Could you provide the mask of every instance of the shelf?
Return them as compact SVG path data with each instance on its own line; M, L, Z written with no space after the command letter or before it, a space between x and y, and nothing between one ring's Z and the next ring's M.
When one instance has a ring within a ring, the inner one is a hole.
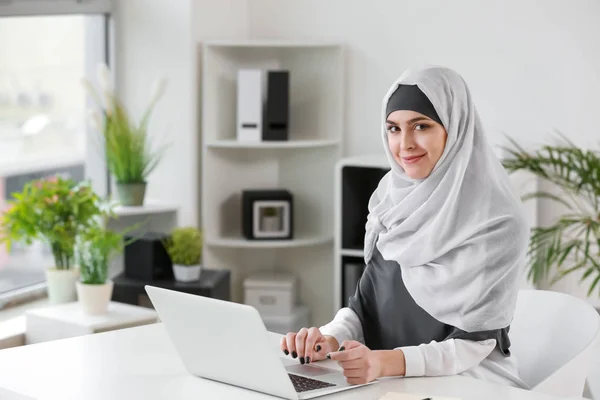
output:
M177 212L178 208L174 206L162 204L151 200L146 200L144 205L140 206L125 206L119 205L114 208L115 214L120 217L147 215L170 213Z
M333 241L333 236L321 236L301 235L294 239L290 240L248 240L240 235L236 236L230 236L215 238L206 238L206 244L210 246L220 247L243 248L285 248L302 247L324 245Z
M368 154L370 155L365 155L353 157L350 157L339 160L338 167L346 167L344 166L353 167L376 168L388 169L389 171L390 167L389 162L384 154Z
M300 41L278 40L212 40L204 43L206 47L231 47L250 48L255 47L278 48L302 48L306 47L310 48L339 47L341 43L314 41Z
M245 149L284 149L307 148L314 148L336 146L340 144L340 140L300 140L278 141L248 142L243 142L233 139L231 140L218 140L207 143L206 146L210 148L222 148Z
M364 256L364 250L362 249L341 249L340 252L341 255L344 256L360 257L363 258Z

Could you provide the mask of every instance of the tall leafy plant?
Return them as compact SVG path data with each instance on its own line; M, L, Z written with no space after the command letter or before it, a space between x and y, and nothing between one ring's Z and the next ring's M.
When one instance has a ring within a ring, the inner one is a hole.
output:
M9 208L0 217L0 242L4 242L10 248L13 242L24 242L30 245L34 240L41 239L48 243L53 254L55 267L59 269L69 269L74 266L75 246L77 237L90 226L95 223L95 219L107 214L107 210L99 197L86 182L78 184L71 180L58 177L32 181L26 184L21 192L13 193L13 199L8 201Z
M578 148L570 141L563 137L556 146L546 145L535 151L528 152L511 138L509 146L505 147L510 157L502 163L509 172L522 170L531 172L538 177L551 183L557 188L557 192L539 191L527 194L523 199L536 198L548 199L564 206L567 210L549 227L533 227L531 234L528 253L529 257L529 277L535 284L550 279L553 283L576 271L583 271L581 281L591 279L588 292L589 297L600 282L600 152Z
M100 65L99 70L100 87L98 91L88 80L84 79L83 83L87 91L96 102L101 112L92 112L92 121L102 136L108 168L118 183L145 183L149 174L156 168L164 153L165 145L155 149L148 131L148 126L153 109L164 92L166 82L162 79L155 84L151 100L139 122L134 121L130 116L122 103L112 89L110 83L111 79L109 69L104 65Z

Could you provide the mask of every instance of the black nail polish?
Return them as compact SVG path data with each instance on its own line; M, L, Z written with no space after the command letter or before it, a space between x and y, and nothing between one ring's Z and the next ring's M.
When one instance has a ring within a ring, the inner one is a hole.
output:
M331 357L329 353L326 355L327 360L328 359L331 359Z
M303 364L305 363L304 357L300 357L300 363Z
M319 345L316 346L316 350L318 353L321 349L321 346Z
M306 363L309 364L310 362L310 357L307 357L306 359Z
M345 349L345 347L343 346L341 346L338 351L344 351Z
M289 351L288 350L284 350L282 351L286 354L284 355L289 355Z
M292 356L294 359L297 358L297 354L296 351L293 351L292 354Z

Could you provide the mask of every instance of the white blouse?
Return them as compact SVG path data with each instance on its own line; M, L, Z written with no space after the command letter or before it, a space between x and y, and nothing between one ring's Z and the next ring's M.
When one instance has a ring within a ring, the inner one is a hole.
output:
M493 382L527 389L528 385L519 378L517 362L514 356L504 357L496 347L496 340L472 341L460 339L449 339L442 342L433 341L415 346L397 347L404 352L406 367L405 377L454 375L459 374ZM346 307L339 310L333 320L327 324L319 328L322 334L332 336L337 340L340 345L346 340L356 340L364 343L362 326L358 316L352 309Z

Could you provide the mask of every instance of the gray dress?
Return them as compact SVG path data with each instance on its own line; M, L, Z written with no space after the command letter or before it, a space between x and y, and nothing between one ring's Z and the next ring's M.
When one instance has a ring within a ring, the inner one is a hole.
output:
M436 320L415 302L403 283L401 268L397 262L385 260L375 246L373 255L358 283L355 293L349 300L349 306L358 316L361 322L365 342L366 346L373 350L383 350L406 346L415 346L433 341L439 342L449 339L461 339L475 341L482 341L488 339L495 339L499 350L505 356L509 356L510 341L508 335L509 327L494 330L473 332L466 332L455 327ZM440 298L440 303L445 300Z

